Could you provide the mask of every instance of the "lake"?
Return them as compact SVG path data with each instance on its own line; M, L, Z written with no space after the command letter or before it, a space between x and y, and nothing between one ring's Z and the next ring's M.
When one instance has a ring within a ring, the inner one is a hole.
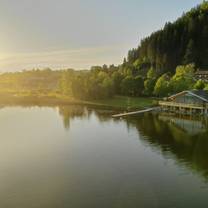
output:
M135 116L122 119L114 119L110 116L114 113L107 110L98 110L80 106L42 107L33 106L27 107L1 107L0 113L0 207L5 208L138 208L152 208L156 207L161 208L208 207L208 120L201 118L192 119L188 117L172 116L165 114L148 114Z

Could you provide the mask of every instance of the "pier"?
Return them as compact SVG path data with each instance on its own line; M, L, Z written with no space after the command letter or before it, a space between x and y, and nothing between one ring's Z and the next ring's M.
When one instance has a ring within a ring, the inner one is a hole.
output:
M112 117L115 118L127 116L133 115L140 114L153 111L159 108L157 107L152 107L154 108L150 108L142 110L130 112L122 113L113 115Z

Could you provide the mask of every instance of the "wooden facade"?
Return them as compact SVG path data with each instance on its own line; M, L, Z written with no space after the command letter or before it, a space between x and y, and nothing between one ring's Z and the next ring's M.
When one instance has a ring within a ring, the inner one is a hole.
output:
M205 91L201 90L198 90L194 91L184 91L168 98L163 101L160 101L159 104L161 106L162 110L170 112L178 113L183 114L195 114L208 115L208 93Z

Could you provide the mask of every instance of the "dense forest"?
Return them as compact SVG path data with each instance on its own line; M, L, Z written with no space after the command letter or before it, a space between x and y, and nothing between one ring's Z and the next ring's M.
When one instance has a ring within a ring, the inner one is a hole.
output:
M144 69L144 66L148 67L152 67L159 73L169 72L174 73L177 66L184 64L195 63L197 68L206 69L208 68L208 2L204 1L202 4L192 9L177 20L173 23L166 23L163 29L153 33L148 37L142 40L138 48L130 50L128 54L127 61L127 65L131 67L136 70Z
M71 69L61 70L54 71L50 69L41 70L37 69L27 71L11 73L5 73L0 75L0 91L15 94L24 94L41 95L55 94L87 100L92 99L96 99L109 98L115 95L138 96L155 96L162 97L185 90L194 89L203 89L208 90L208 83L201 80L194 80L194 72L198 69L203 70L208 69L208 2L205 1L185 14L173 23L166 23L163 29L153 33L148 37L142 40L137 49L131 49L121 65L117 66L112 65L94 66L89 70L85 70L79 71Z

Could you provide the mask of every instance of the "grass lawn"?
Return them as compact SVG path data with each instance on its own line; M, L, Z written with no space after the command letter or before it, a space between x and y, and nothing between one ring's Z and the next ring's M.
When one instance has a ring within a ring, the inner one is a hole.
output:
M138 109L142 109L146 108L151 107L154 105L155 105L155 100L152 98L134 97L119 96L115 96L114 98L105 99L101 100L85 101L83 101L87 103L85 104L88 104L100 106L112 107L129 110Z

